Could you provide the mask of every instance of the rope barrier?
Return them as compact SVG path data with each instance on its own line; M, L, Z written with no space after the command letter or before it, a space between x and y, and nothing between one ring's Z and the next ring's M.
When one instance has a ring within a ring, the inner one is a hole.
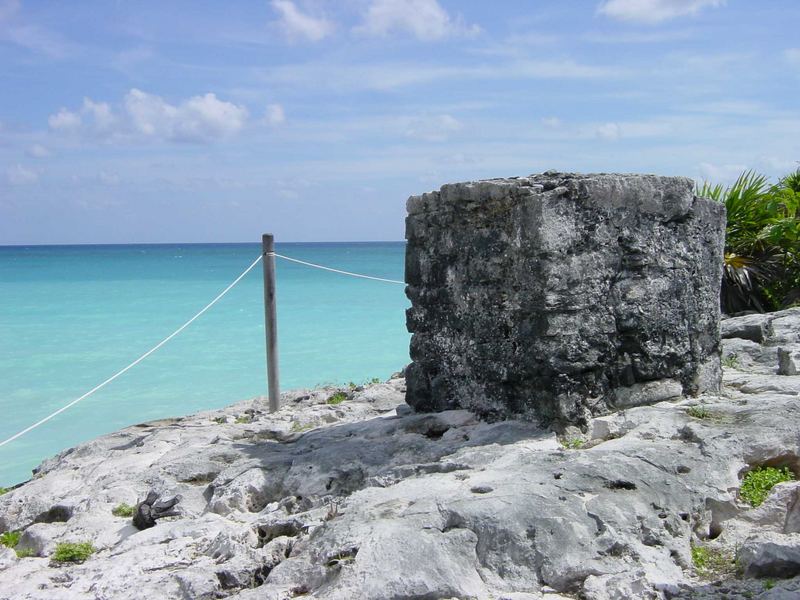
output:
M360 274L324 266L317 264L304 261L279 254L274 252L268 254L292 262L304 265L323 270L360 278L385 282L403 285L406 285L404 281L383 278Z
M104 387L151 355L184 330L213 306L224 296L259 263L265 255L274 256L292 262L323 270L359 278L404 285L403 281L382 278L350 272L296 259L273 252L262 255L257 258L230 284L202 309L172 333L142 355L119 371L78 398L72 401L33 424L4 440L0 443L1 447L15 440L47 422Z
M50 420L107 385L155 352L180 333L215 304L224 296L243 278L254 268L263 257L261 255L229 285L208 304L171 334L131 363L83 395L67 404L35 423L17 433L0 443L1 447L15 440Z

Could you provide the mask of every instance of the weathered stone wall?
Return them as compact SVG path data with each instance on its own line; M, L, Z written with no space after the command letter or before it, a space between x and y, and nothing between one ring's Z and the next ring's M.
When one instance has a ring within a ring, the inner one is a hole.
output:
M412 197L408 200L406 268L407 292L412 304L407 314L412 363L407 370L407 402L421 411L465 407L494 418L521 416L581 425L593 414L719 388L721 374L719 360L719 299L725 219L723 205L693 196L693 183L688 178L608 174L583 175L548 172L537 176L444 185L440 191Z

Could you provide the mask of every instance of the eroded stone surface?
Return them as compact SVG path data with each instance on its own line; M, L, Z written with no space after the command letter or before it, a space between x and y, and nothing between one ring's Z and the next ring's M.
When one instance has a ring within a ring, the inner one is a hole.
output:
M421 411L465 408L495 417L535 417L549 421L586 424L590 416L629 406L655 402L678 395L719 389L719 297L724 229L724 208L718 203L694 197L691 179L634 175L586 175L547 173L530 177L451 184L408 200L406 270L407 292L412 304L407 321L412 335L407 401Z
M33 600L234 598L238 600L308 598L386 600L432 598L535 600L593 599L794 599L800 594L800 577L772 580L738 577L735 572L703 574L692 566L692 544L732 557L748 548L740 562L768 571L800 554L800 482L782 483L757 510L738 500L742 474L756 465L788 466L800 476L800 376L776 376L726 368L722 393L660 402L593 419L584 438L563 438L532 422L514 420L486 423L464 409L425 414L388 409L402 404L405 388L402 378L353 392L339 405L325 403L334 390L286 393L282 410L272 415L254 401L220 410L128 428L68 450L42 464L35 479L0 497L0 529L18 529L41 556L21 559L0 547L0 598ZM166 496L181 494L180 514L142 532L110 512L117 503L140 500L151 488ZM92 541L99 550L83 564L55 566L49 560L59 541ZM800 314L787 314L785 335L800 331Z

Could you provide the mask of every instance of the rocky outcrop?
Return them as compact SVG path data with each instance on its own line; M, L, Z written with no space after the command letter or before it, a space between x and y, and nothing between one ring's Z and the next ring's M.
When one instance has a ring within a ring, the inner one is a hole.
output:
M721 392L654 403L590 420L585 435L574 429L561 436L531 421L509 420L487 423L464 409L421 415L404 404L404 379L347 391L347 401L329 405L334 389L286 393L281 411L269 415L260 401L244 402L222 410L135 426L70 449L43 463L32 480L0 497L0 529L22 531L19 549L35 554L25 559L0 546L0 598L18 600L235 598L241 600L296 598L398 600L445 598L511 600L705 599L786 599L800 596L800 577L795 576L800 546L800 482L780 483L759 508L752 508L737 497L742 475L755 465L787 466L800 476L800 377L750 372L726 366ZM139 532L128 517L114 517L113 507L143 499L153 489L163 497L180 496L179 516L160 519L155 526ZM57 543L91 541L97 551L81 565L51 561ZM800 333L800 310L773 316L771 337L779 330L790 336ZM710 558L704 568L693 557L701 550Z
M719 389L719 298L725 218L722 204L694 197L691 179L635 175L581 175L550 172L537 176L453 184L408 200L406 270L407 292L413 306L408 311L412 363L407 371L407 402L419 410L469 409L490 417L534 417L542 420L585 425L591 416L689 394Z

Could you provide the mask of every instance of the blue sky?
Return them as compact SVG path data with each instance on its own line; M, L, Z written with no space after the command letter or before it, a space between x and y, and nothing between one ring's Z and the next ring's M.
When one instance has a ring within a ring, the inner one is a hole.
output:
M571 1L339 0L72 2L0 0L0 244L259 241L261 232L272 231L284 241L402 240L406 198L452 181L527 174L548 170L650 172L727 182L749 167L774 177L797 168L800 157L800 2L733 0L579 0Z

